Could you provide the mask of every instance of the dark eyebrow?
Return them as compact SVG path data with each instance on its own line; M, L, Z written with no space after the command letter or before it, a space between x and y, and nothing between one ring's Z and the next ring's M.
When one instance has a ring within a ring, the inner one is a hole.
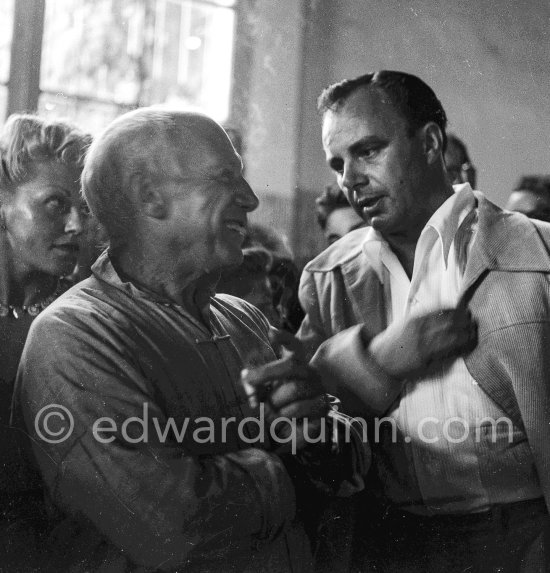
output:
M350 152L355 153L365 146L371 146L373 145L378 146L386 144L386 140L374 135L372 136L366 136L352 144L350 147Z

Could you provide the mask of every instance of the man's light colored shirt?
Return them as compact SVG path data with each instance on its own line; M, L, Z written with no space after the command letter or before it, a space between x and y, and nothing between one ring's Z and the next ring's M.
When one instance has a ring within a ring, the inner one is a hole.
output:
M540 497L542 494L525 434L512 423L471 377L462 358L458 358L444 368L425 378L407 382L400 397L388 414L379 468L387 495L395 503L419 513L454 513L482 511L490 505ZM371 228L363 245L364 252L383 283L388 322L442 308L456 306L460 298L462 281L470 250L475 247L477 215L475 198L469 184L455 186L455 193L434 214L423 229L416 247L413 274L410 280L396 256L381 235ZM395 439L391 434L392 424L395 429Z

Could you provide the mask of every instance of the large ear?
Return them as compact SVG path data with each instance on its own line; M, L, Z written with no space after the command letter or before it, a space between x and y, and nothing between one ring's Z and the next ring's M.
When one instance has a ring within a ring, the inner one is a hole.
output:
M425 155L429 164L433 164L439 157L443 155L443 134L441 128L434 122L429 122L421 128L421 134L423 142Z
M144 215L157 219L163 219L167 216L168 210L168 199L161 186L155 185L148 174L144 172L136 172L130 176L129 184L131 191L131 196L134 198L138 212Z

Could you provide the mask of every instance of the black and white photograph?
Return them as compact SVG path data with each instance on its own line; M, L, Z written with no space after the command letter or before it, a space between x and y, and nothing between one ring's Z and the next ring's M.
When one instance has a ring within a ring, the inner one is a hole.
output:
M550 573L550 0L0 0L0 573Z

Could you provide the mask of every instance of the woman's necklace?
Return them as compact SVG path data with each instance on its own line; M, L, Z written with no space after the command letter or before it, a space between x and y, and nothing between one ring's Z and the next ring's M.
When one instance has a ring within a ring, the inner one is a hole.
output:
M15 319L19 319L21 313L26 313L34 318L36 316L48 306L66 290L67 290L67 285L62 284L62 281L59 281L54 292L40 301L27 306L27 305L18 306L12 305L7 305L0 303L0 318L8 317L11 313Z

